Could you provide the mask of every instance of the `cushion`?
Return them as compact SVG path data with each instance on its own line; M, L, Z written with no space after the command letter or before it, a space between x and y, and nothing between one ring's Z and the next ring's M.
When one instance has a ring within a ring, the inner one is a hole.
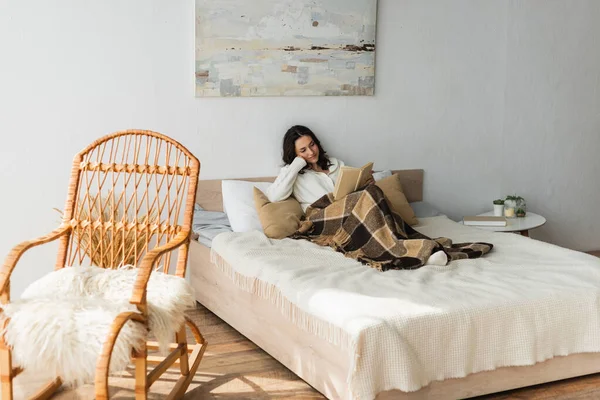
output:
M275 239L281 239L289 236L296 232L300 223L300 220L304 214L299 202L295 198L291 197L286 200L272 203L262 191L255 187L254 190L254 201L262 227L266 236Z
M6 331L5 339L13 349L13 365L21 367L30 374L44 376L60 376L64 384L71 386L78 386L94 381L97 362L104 343L108 336L112 324L117 316L124 311L136 311L134 306L125 302L114 302L94 297L67 298L50 300L41 297L13 302L5 306L5 315L11 318ZM132 349L140 349L146 338L145 325L129 321L121 330L112 353L110 371L111 375L125 370L130 363Z
M254 197L253 190L255 186L262 191L266 191L271 184L270 182L253 182L234 180L223 180L222 185L223 205L224 209L227 214L231 227L234 232L263 231L254 202Z
M115 317L123 311L136 311L136 307L129 303L138 269L107 270L95 267L67 267L50 273L30 285L24 292L21 299L2 306L4 315L11 318L7 328L5 338L12 347L15 365L21 366L33 373L37 371L40 375L51 372L53 376L60 376L65 384L78 384L86 382L93 382L97 360ZM160 344L162 350L166 350L185 319L185 311L195 307L195 297L190 284L182 278L155 271L150 276L147 288L147 298L150 334L154 336ZM123 371L130 361L131 349L136 348L146 339L147 333L143 325L129 321L119 335L111 360L111 371Z
M418 224L418 220L407 199L403 192L399 175L395 174L374 183L383 191L383 192L387 202L392 212L398 215L407 223L412 226Z
M376 172L373 173L373 177L375 181L379 181L390 176L392 176L393 172L390 170L386 170L382 171Z

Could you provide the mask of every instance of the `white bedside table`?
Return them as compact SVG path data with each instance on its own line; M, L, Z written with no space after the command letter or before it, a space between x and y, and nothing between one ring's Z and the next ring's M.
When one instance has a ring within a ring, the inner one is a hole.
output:
M542 226L546 223L546 219L542 216L531 212L527 212L525 217L506 218L507 222L507 226L472 226L476 228L498 232L519 232L521 235L529 237L529 230ZM493 211L483 213L478 216L494 216Z

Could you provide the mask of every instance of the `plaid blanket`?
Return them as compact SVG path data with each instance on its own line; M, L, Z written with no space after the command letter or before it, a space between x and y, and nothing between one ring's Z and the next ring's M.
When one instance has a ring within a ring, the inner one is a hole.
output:
M481 257L493 248L493 244L483 243L465 243L453 244L449 238L432 239L416 231L398 215L392 213L381 190L376 185L369 185L363 190L349 194L344 198L334 202L331 193L314 202L307 210L305 219L293 238L298 239L306 239L320 245L330 246L346 255L381 271L393 269L415 269L423 266L431 255L439 251L445 252L449 261L461 259Z

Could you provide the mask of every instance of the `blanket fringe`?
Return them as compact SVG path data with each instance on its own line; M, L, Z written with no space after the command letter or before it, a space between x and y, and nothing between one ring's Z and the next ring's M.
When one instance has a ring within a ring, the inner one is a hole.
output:
M280 310L284 317L305 331L318 336L339 347L344 350L356 351L356 344L347 332L332 324L322 320L303 310L286 298L275 285L263 281L257 278L243 275L233 269L229 263L225 260L216 252L211 249L211 262L216 266L234 282L236 286L247 292L251 293L269 301L275 305Z

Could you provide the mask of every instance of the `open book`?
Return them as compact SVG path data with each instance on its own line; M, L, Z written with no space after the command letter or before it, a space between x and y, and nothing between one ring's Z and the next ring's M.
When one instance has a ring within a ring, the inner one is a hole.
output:
M373 162L369 162L361 168L357 168L345 166L341 167L339 175L335 185L333 194L334 200L338 200L355 191L364 186L371 176Z

